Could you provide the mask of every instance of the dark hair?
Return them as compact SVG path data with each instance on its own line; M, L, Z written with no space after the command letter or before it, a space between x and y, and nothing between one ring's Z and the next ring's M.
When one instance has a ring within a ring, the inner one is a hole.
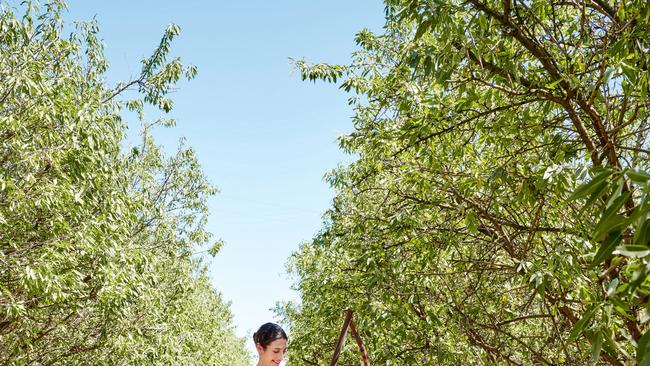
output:
M284 330L278 325L274 323L269 322L262 325L253 335L253 339L256 345L259 343L265 349L270 343L278 339L282 339L289 340Z

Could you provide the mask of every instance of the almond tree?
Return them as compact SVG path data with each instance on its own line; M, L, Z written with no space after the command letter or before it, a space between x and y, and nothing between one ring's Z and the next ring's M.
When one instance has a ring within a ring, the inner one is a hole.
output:
M82 22L68 38L63 35L63 2L55 1L41 5L28 1L14 8L3 2L0 9L0 365L246 365L250 362L241 340L234 335L229 307L209 283L196 253L212 237L205 229L208 197L216 192L203 174L192 149L184 145L170 157L155 144L150 131L157 125L173 125L171 120L146 121L142 110L147 103L167 113L173 104L166 96L180 78L193 78L195 67L184 67L179 59L167 60L171 40L180 33L176 25L169 26L151 57L144 60L139 78L111 87L103 80L108 64L103 55L96 22ZM141 117L141 143L128 149L122 112L126 107ZM124 92L135 89L136 99L126 99ZM217 253L219 241L210 251Z
M374 364L491 365L571 364L650 364L647 333L648 265L650 230L648 195L648 115L650 83L650 3L643 1L386 0L386 22L382 35L363 30L357 36L358 49L349 65L295 63L305 79L339 82L342 89L354 93L349 101L355 106L354 131L340 140L340 148L359 157L356 162L333 171L327 179L338 192L321 232L292 256L289 266L303 301L278 306L292 330L290 365L323 365L329 357L345 309L351 308ZM351 344L340 365L359 364L359 357Z

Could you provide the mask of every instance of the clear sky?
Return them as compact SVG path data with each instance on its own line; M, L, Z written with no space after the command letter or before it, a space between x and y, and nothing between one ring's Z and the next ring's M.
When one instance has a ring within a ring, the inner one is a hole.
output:
M181 26L182 34L172 45L172 53L197 66L199 71L197 78L188 83L180 83L180 90L171 96L176 103L170 117L177 118L177 127L157 133L158 141L173 152L181 135L196 149L199 160L208 177L221 191L210 203L209 230L227 243L209 265L212 282L231 305L238 335L249 337L261 323L275 320L271 311L277 301L297 299L297 294L290 290L290 281L285 274L286 260L302 241L308 241L321 228L322 214L329 206L334 193L322 179L326 172L351 159L339 151L336 140L339 135L350 131L352 111L347 104L348 95L333 85L303 82L289 63L289 57L318 62L346 63L355 49L354 35L364 27L379 32L383 24L384 3L374 0L182 1L160 0L69 0L68 20L98 19L111 68L107 76L109 83L138 76L141 59L153 51L167 25L172 22Z

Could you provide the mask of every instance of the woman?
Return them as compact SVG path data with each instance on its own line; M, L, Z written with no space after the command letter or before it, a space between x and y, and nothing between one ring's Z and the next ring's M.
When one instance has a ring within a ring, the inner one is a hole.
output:
M284 330L276 324L272 323L266 323L261 326L258 331L254 333L253 337L259 356L259 360L256 366L276 366L280 364L287 352L287 344L288 338Z

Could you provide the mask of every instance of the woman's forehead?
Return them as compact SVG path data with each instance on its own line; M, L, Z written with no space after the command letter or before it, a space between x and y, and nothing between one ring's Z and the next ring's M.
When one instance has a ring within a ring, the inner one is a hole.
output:
M281 339L277 339L271 342L267 347L274 348L278 348L282 349L286 348L287 344L287 340L280 338Z

